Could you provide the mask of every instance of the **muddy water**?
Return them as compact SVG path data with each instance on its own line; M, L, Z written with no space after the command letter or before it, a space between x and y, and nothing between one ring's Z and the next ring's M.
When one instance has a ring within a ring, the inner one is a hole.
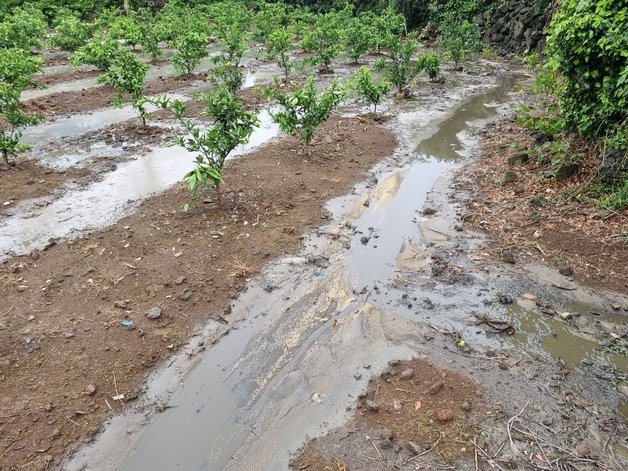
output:
M401 342L390 344L388 337L400 338L409 330L388 325L389 316L382 309L409 313L406 305L392 305L392 299L401 299L402 292L377 292L373 285L385 287L396 275L396 259L406 239L413 244L427 243L417 232L417 213L439 176L453 167L470 150L463 134L497 115L497 108L485 104L506 100L512 81L503 81L496 88L467 100L451 111L433 116L435 124L425 122L422 113L408 113L400 119L407 164L401 170L381 171L381 180L369 193L369 207L365 209L360 198L342 198L329 206L337 225L347 218L353 219L356 230L349 235L350 249L343 253L330 248L325 237L312 236L305 250L313 256L324 253L330 260L316 266L308 265L304 259L283 259L242 296L233 307L234 329L209 351L177 388L169 372L157 377L149 388L149 397L163 395L164 389L177 389L168 403L176 406L159 415L140 435L130 449L123 445L110 463L122 463L118 469L126 471L184 469L220 470L225 469L287 469L287 451L298 447L308 432L325 423L340 423L344 418L347 395L355 395L365 382L355 379L365 364L378 365L394 355L408 356L412 351ZM333 317L350 330L332 342L334 352L322 351L330 334L330 321ZM428 290L433 299L445 302L447 295ZM365 234L372 237L365 246L360 240ZM436 147L444 151L443 156L431 154ZM451 315L461 317L461 312L451 308ZM449 142L445 147L438 147L443 139ZM279 421L283 427L266 426Z
M33 208L29 212L17 214L0 222L0 260L12 255L24 254L47 246L50 239L60 239L77 236L86 231L94 230L114 223L136 207L144 198L164 190L180 181L183 175L193 167L193 156L181 147L158 147L130 162L120 164L117 168L102 179L92 184L87 188L70 191L61 198L42 208ZM261 112L260 117L260 126L253 133L248 144L237 147L230 158L245 153L278 135L279 129L267 112ZM86 157L84 155L51 156L57 160L69 158L73 160Z
M333 222L307 238L301 256L285 258L270 266L232 306L231 326L210 325L188 344L194 349L213 342L222 333L229 333L207 351L190 359L183 354L150 380L145 404L161 401L171 407L144 426L143 412L114 418L94 445L81 449L62 469L71 470L265 470L286 470L289 457L309 436L343 423L356 395L364 389L369 375L380 370L389 359L422 355L429 358L432 346L423 346L431 324L446 331L455 330L475 346L497 348L511 341L488 336L465 320L474 310L494 316L510 315L524 334L512 341L515 348L527 354L534 350L560 356L564 349L543 342L559 324L538 330L539 314L518 304L507 308L494 302L499 291L488 276L477 275L474 283L449 284L434 282L429 271L434 248L456 252L452 213L430 218L417 213L427 200L440 211L439 201L430 191L446 199L447 191L443 174L460 164L474 144L471 132L499 114L514 82L506 79L493 88L459 104L449 111L402 113L391 125L397 132L402 146L393 160L374 169L375 178L358 186L355 194L332 201L329 206ZM564 360L575 364L588 356L579 351ZM564 305L564 309L587 309L586 305Z

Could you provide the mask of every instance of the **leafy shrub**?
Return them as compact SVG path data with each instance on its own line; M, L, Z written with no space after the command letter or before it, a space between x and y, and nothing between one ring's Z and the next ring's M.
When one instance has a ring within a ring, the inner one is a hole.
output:
M4 123L0 130L0 151L6 164L9 164L9 157L14 156L18 153L29 149L28 145L21 144L22 135L20 128L39 123L44 119L40 116L29 116L22 111L20 97L23 90L33 83L32 75L41 70L42 60L30 56L29 52L18 48L0 49L0 115Z
M57 47L64 51L73 52L85 45L94 33L96 25L92 23L83 22L77 17L73 15L69 15L60 19L56 27L56 34L50 38L49 42L53 47Z
M112 21L107 24L107 29L110 36L115 39L122 39L126 45L131 46L134 50L137 45L141 43L142 39L142 30L140 24L137 19L136 14L133 13L128 15L118 15L114 16Z
M192 31L182 35L176 38L174 44L177 50L173 55L171 59L175 69L179 74L184 74L191 75L196 66L199 64L204 57L208 56L208 39L206 35L201 33Z
M146 124L146 119L148 112L145 108L146 101L143 97L145 85L146 76L149 66L140 61L133 53L121 49L113 59L111 65L107 71L98 78L98 83L105 83L115 88L118 92L113 102L114 106L119 107L123 104L124 93L130 93L133 106L137 111L144 127Z
M223 87L201 96L205 104L204 115L214 119L214 124L209 130L205 130L192 121L183 118L186 108L184 103L164 97L152 101L163 108L169 108L188 133L188 137L180 137L175 139L175 144L180 145L190 152L196 153L195 168L184 176L184 180L192 193L192 205L196 204L199 191L203 189L214 188L220 203L220 185L224 182L223 169L227 157L238 145L247 143L255 127L260 124L256 113L244 111L244 103ZM187 209L188 205L183 206Z
M388 81L383 81L378 84L374 82L371 70L368 67L364 66L359 68L355 75L352 77L351 82L352 89L356 91L369 105L373 105L374 109L374 113L377 113L377 107L383 98L393 85Z
M39 47L42 39L47 30L47 24L41 11L33 7L28 6L23 8L17 8L0 23L0 48L19 48L29 50L33 47Z
M266 96L275 99L284 110L277 112L271 112L272 119L279 124L281 130L288 134L297 134L308 146L313 138L316 130L320 124L327 120L346 95L346 90L334 79L329 88L318 94L313 77L307 77L305 86L297 85L292 93L284 92L281 88L279 82L265 92Z
M290 56L290 54L292 47L293 35L291 29L279 28L269 33L266 40L266 45L269 58L276 60L279 67L283 72L285 80L287 80L294 65L293 61Z
M549 64L561 78L558 93L561 114L569 128L586 137L599 138L609 136L616 148L628 150L628 69L628 8L624 2L613 0L564 0L561 8L552 19L547 45L547 51L550 57Z
M121 48L118 42L110 37L102 34L95 36L84 45L74 52L70 57L70 62L73 66L78 68L85 64L92 65L98 69L105 71L109 69L114 59L120 55Z

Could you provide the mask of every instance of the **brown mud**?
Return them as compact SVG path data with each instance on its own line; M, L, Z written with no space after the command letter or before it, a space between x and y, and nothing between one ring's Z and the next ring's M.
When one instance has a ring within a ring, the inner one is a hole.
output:
M110 106L117 92L114 88L108 85L104 85L78 91L60 92L30 100L24 101L24 110L29 113L40 113L47 117L76 113L86 112L96 109ZM187 76L159 77L147 82L145 91L146 95L154 95L179 89L185 86L204 81L207 77L207 71Z

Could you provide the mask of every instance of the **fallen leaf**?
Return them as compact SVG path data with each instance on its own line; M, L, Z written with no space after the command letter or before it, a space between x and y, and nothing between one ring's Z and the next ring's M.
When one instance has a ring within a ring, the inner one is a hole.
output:
M417 411L421 409L422 405L421 401L416 401L415 404L415 411Z
M530 293L524 293L521 297L527 300L535 300L536 298L536 296L534 294Z

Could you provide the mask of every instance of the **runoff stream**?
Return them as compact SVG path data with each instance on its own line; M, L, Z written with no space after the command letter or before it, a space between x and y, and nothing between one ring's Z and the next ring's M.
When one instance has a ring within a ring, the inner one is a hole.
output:
M352 194L328 202L331 223L307 235L300 255L281 258L269 266L232 305L229 326L211 323L187 343L196 355L179 355L149 380L142 408L111 419L95 441L75 451L62 466L66 470L117 470L121 471L164 470L287 470L289 458L311 436L343 424L348 417L347 409L367 384L369 374L383 368L390 358L411 357L415 352L409 331L418 324L457 331L472 343L494 349L504 345L502 340L487 336L465 322L471 308L510 317L521 332L507 344L524 355L558 357L576 368L581 360L596 355L594 343L561 329L559 342L530 306L516 303L509 307L482 301L497 297L502 287L489 275L470 283L427 283L435 248L450 249L455 240L456 215L443 212L442 218L424 218L420 208L447 198L448 175L467 160L478 141L473 133L510 110L517 77L505 76L489 88L438 112L400 111L390 125L397 133L401 147L391 159L375 167L369 180L358 185ZM587 313L596 302L592 297L587 304L572 303L571 307ZM618 368L628 368L624 358L608 357ZM155 403L166 407L161 414L146 413Z

